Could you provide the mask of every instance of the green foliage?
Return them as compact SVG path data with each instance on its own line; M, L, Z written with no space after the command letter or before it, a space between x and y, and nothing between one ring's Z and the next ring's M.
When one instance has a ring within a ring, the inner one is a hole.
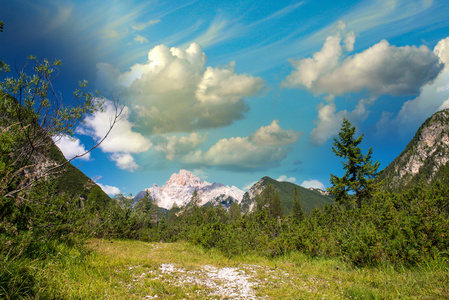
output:
M45 59L41 62L34 57L30 57L25 64L17 72L16 77L6 77L0 84L0 138L2 143L1 152L0 173L1 189L0 194L9 197L25 192L36 183L41 180L47 180L56 175L62 175L59 182L61 192L66 185L73 190L67 192L71 195L79 194L84 184L89 181L81 172L69 164L54 144L52 139L72 134L75 127L81 122L85 115L101 108L102 102L94 99L93 94L85 91L86 82L80 83L80 88L75 91L71 106L67 106L63 100L53 88L53 83L59 73L58 68L61 64L58 60L51 62ZM49 165L43 171L40 166L45 162ZM0 71L7 68L0 64ZM48 164L47 159L52 159ZM31 71L32 75L26 73Z
M197 190L194 190L193 195L192 193L191 199L189 203L189 207L190 206L193 208L195 208L199 206L200 204L200 200Z
M304 213L301 204L300 198L298 193L298 189L295 187L294 193L294 197L292 209L292 216L295 221L299 222L303 220L304 218Z
M196 213L189 207L177 211L177 215L169 213L166 229L159 232L166 241L186 240L206 248L215 248L230 256L248 253L257 253L270 257L282 255L294 251L299 251L312 256L325 257L334 257L343 259L357 266L374 266L388 264L414 266L430 258L449 258L447 250L449 246L449 200L449 187L438 183L429 190L418 186L412 191L399 194L393 194L383 191L376 191L361 209L344 210L341 206L327 205L320 209L315 209L300 221L294 216L277 219L275 214L269 212L269 199L276 193L269 185L258 201L258 207L253 214L243 215L239 218L232 217L231 211L225 213L221 207L195 207Z
M230 223L235 222L240 219L242 214L241 209L238 203L236 202L232 202L229 208L229 221L232 222Z
M341 129L339 133L338 138L334 138L332 150L337 156L347 160L342 162L345 173L342 177L338 177L332 174L330 180L333 186L328 189L329 193L335 197L335 201L339 204L351 205L354 201L358 208L361 208L363 198L367 197L373 188L374 182L380 163L378 162L373 163L371 158L372 154L372 148L369 149L367 154L363 155L359 145L362 141L364 135L354 138L356 128L344 117Z
M16 77L8 77L0 84L0 88L3 93L7 94L16 99L23 108L23 110L18 110L17 118L24 126L35 123L39 124L39 127L32 126L38 136L43 132L50 136L72 135L74 128L81 122L85 115L91 113L100 108L102 103L94 99L94 95L86 91L87 82L83 81L79 83L79 88L74 91L72 102L77 104L69 106L65 104L53 88L53 83L56 79L59 73L58 69L61 65L61 61L58 60L50 61L46 59L39 61L35 56L30 56L26 62L19 70ZM34 134L32 137L37 138ZM31 73L34 75L27 75Z
M81 249L84 242L93 230L104 227L106 219L98 211L104 207L98 206L83 211L80 196L94 184L84 176L84 183L73 193L67 191L63 185L70 184L69 176L79 176L80 170L57 182L56 177L71 167L54 144L51 137L65 135L69 135L86 114L98 109L98 103L93 100L92 94L84 91L85 83L74 93L74 101L78 103L73 106L65 106L54 90L52 84L58 73L59 61L50 62L46 60L39 62L32 56L25 66L19 69L17 77L7 77L0 84L0 266L0 294L2 298L13 298L32 297L36 292L35 275L37 270L25 267L23 262L29 260L41 261L60 254L60 245ZM90 198L101 203L107 207L111 199L98 188L92 191ZM7 66L1 63L0 71L7 70ZM34 71L33 75L25 74L28 69Z
M142 213L149 213L151 212L154 205L153 204L153 200L149 194L150 193L146 192L145 196L140 199L139 200L135 205L135 208L136 210L141 212Z
M112 200L106 195L105 195L101 188L99 186L95 185L95 186L91 188L89 193L87 197L87 207L92 211L99 211L105 208L110 200Z
M73 248L81 248L85 240L84 229L85 221L87 216L80 211L77 200L64 195L55 195L52 183L43 182L36 186L25 196L13 198L0 196L0 298L13 299L34 295L37 291L35 277L37 270L28 266L29 260L42 261L61 255L59 245L63 244Z
M282 216L282 206L279 194L272 185L268 183L263 190L260 196L257 197L255 214L259 213L265 209L269 217L275 219Z

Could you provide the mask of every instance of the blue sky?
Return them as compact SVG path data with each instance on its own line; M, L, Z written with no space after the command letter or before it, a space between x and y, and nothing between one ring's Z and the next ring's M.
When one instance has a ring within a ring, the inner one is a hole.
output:
M111 193L134 194L154 184L163 185L172 173L186 168L204 180L245 188L265 175L305 186L328 187L330 174L342 175L340 159L331 152L332 139L338 132L344 115L365 135L362 149L373 147L374 157L384 168L401 152L423 121L433 113L449 106L449 4L446 0L296 1L45 1L14 0L0 2L0 19L5 22L4 32L0 34L0 57L12 66L22 64L28 55L33 54L40 58L57 58L63 61L56 87L67 99L80 80L88 80L91 90L100 89L106 98L118 97L126 107L125 113L106 141L84 160L78 159L73 163ZM75 134L75 141L61 141L60 146L67 156L76 154L77 149L88 148L103 135L109 123L113 108L106 103L105 111L88 117Z

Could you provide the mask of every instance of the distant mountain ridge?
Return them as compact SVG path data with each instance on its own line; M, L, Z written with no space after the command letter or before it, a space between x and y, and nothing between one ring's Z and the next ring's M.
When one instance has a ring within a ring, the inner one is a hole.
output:
M246 213L250 212L254 209L256 197L261 194L261 193L268 183L272 185L278 192L280 196L284 211L286 215L290 214L292 208L295 186L298 190L298 194L304 211L307 213L311 212L314 208L321 207L327 204L332 204L333 202L332 198L326 192L319 189L313 188L308 189L289 182L281 182L266 176L261 179L248 190L244 195L241 202L242 211Z
M431 184L437 179L449 184L449 109L445 109L434 114L425 121L420 127L413 138L408 144L402 153L391 162L379 175L379 180L383 180L383 187L388 190L395 191L406 188L412 187L420 182L427 184Z
M327 195L326 192L318 189L309 189L287 182L279 182L269 177L264 177L255 184L246 192L243 191L234 186L230 187L219 183L210 183L206 181L203 182L197 177L187 170L180 170L179 174L174 173L162 188L157 185L155 185L140 192L134 197L134 203L145 196L146 192L155 202L155 204L164 209L171 209L174 203L178 206L184 206L189 204L193 193L196 190L200 198L200 205L211 205L216 206L220 205L228 208L232 202L237 202L245 213L250 212L254 206L256 195L259 195L268 182L272 184L277 189L279 193L284 207L284 211L288 214L291 210L294 192L294 188L297 187L303 208L306 212L310 212L313 208L323 206L329 203L333 203L332 198Z
M186 170L181 170L178 174L174 173L162 188L157 185L155 185L140 192L133 198L135 202L144 197L147 192L159 207L167 209L171 209L173 205L182 206L187 205L190 201L193 193L196 189L200 199L200 206L210 204L215 206L220 205L227 207L233 202L238 202L239 204L245 192L234 186L230 187L219 183L210 183L206 181L202 182L197 176Z

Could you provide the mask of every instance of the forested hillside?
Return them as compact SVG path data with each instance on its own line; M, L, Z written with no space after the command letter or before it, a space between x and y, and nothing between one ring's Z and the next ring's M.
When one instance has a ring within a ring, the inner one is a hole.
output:
M308 189L289 182L280 182L267 176L260 180L247 192L244 195L241 203L242 211L246 213L254 206L257 195L258 197L269 182L278 192L282 203L284 215L291 215L294 197L294 191L296 187L298 191L298 195L301 200L301 204L303 209L306 213L310 213L315 208L321 208L328 204L332 204L333 202L332 198L327 195L325 191L320 192L320 191Z

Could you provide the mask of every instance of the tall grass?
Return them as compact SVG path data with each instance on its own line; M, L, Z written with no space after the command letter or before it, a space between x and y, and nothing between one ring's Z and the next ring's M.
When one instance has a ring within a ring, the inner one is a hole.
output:
M194 283L183 282L184 274L195 274L200 282L206 278L203 271L206 266L213 266L218 269L231 268L242 271L255 285L253 289L256 297L266 299L410 299L418 298L443 299L449 298L449 262L442 260L431 260L415 268L405 268L389 265L359 268L338 259L314 258L298 252L293 252L274 258L254 254L237 256L231 258L214 249L209 250L183 242L175 243L148 243L137 241L111 240L90 240L88 246L92 253L83 256L73 251L64 258L47 261L47 265L31 263L25 267L38 269L36 279L40 289L35 297L43 299L51 298L64 299L146 299L156 296L163 299L219 299L210 286ZM170 264L181 272L163 273L160 268L162 264Z

